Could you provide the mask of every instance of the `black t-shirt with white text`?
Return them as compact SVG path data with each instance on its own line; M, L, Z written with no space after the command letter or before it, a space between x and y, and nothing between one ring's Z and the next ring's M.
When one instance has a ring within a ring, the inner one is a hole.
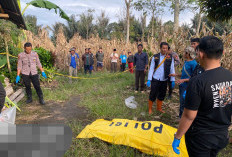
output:
M191 110L198 110L197 116L193 122L191 127L193 127L200 131L207 132L211 132L209 133L220 131L224 131L228 130L228 128L231 122L232 108L232 72L229 71L221 67L215 69L209 70L192 78L189 83L187 90L185 102L185 108Z

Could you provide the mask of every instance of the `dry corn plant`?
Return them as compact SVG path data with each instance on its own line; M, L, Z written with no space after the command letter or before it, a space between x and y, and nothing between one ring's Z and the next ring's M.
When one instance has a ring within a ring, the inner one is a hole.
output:
M68 43L63 32L63 28L61 27L58 32L57 37L56 44L57 46L55 47L50 39L46 30L45 29L41 30L37 36L33 35L31 32L27 31L26 33L28 41L34 45L39 46L54 52L56 56L55 65L58 69L63 70L67 70L67 56L69 53L69 49L75 46L80 57L81 66L83 64L81 58L85 51L85 48L91 48L94 55L95 55L99 48L102 47L104 54L104 64L106 69L110 69L110 56L113 51L113 49L117 49L117 53L120 55L123 49L127 50L125 52L131 51L134 55L137 51L137 43L129 43L127 46L124 40L115 39L111 40L107 40L101 39L97 36L93 36L87 40L82 38L79 34L75 34L72 39ZM189 32L186 31L180 28L176 34L169 34L162 29L160 29L159 34L163 34L161 35L158 40L154 40L152 44L152 48L147 47L151 44L149 44L144 42L144 49L151 49L154 54L160 52L159 46L162 41L168 42L173 50L179 54L183 53L185 48L190 45ZM219 38L223 40L225 44L225 54L222 59L224 67L232 70L232 63L229 61L232 57L231 51L232 47L232 34L225 35L219 36L216 34ZM213 35L213 29L208 29L203 23L203 28L199 35L203 36L208 35ZM96 58L95 61L96 64ZM183 64L183 59L182 62Z

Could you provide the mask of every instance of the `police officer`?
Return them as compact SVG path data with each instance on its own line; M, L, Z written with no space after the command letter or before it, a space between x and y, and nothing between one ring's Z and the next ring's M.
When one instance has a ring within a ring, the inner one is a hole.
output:
M206 36L200 40L198 57L199 57L200 64L206 71L192 78L191 78L187 88L186 98L185 99L185 108L179 124L177 132L174 136L174 140L172 146L174 151L178 154L180 154L180 150L178 149L180 142L181 138L185 133L185 138L186 146L188 151L189 157L216 157L218 153L221 149L225 148L229 141L228 127L229 127L231 123L232 107L232 73L228 70L224 69L221 65L221 60L223 53L224 48L221 40L216 37L212 36Z
M156 99L157 97L157 111L164 113L164 112L162 109L162 107L163 101L166 95L168 79L169 78L169 74L174 74L175 72L174 64L174 60L171 54L168 54L168 47L169 47L168 43L164 42L163 41L160 45L161 53L155 54L153 58L152 59L150 68L148 76L147 86L150 87L151 85L151 90L149 98L149 114L153 113L152 112L152 107L153 103ZM175 84L175 79L176 78L172 77L170 79L172 82L172 88L174 88Z
M27 100L26 102L27 104L32 102L32 98L31 83L31 81L33 85L36 90L37 94L39 98L39 101L41 105L45 105L45 103L43 99L43 95L42 91L40 87L39 77L38 73L37 68L38 67L42 73L42 75L44 78L48 78L47 77L43 69L41 64L37 53L33 51L32 50L32 44L28 42L29 43L25 43L24 48L24 52L20 53L18 56L18 60L17 73L16 82L17 84L20 80L20 73L22 73L23 82L24 82L26 88Z

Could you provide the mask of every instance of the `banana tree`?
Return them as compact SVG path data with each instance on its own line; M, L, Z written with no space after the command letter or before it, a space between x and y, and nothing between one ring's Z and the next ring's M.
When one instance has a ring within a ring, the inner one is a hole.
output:
M47 9L49 10L54 9L56 14L57 14L58 10L59 12L60 17L69 21L69 17L68 16L60 7L53 3L49 1L45 0L34 0L28 3L27 4L25 8L23 9L22 14L22 16L30 5L31 5L35 7ZM17 0L20 10L21 9L20 0Z

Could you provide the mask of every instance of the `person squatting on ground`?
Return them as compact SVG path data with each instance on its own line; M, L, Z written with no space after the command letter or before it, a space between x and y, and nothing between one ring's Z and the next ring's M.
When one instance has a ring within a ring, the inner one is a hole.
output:
M216 157L218 153L221 149L225 148L229 141L228 127L229 127L231 123L232 107L232 74L230 71L223 68L220 63L223 52L223 44L221 40L216 37L212 36L207 36L200 39L199 50L199 56L200 64L205 70L205 72L194 77L190 79L186 94L184 110L183 114L181 118L177 132L174 136L174 140L172 144L173 149L178 155L180 152L178 148L180 143L181 138L185 133L185 140L188 153L190 157Z
M149 114L152 114L152 109L153 103L157 98L157 111L164 113L164 112L162 109L163 100L165 99L167 89L167 85L169 76L169 74L175 74L174 60L172 56L169 54L168 53L168 47L169 47L168 43L164 42L163 41L160 45L161 52L153 56L152 59L148 76L147 86L150 87L151 85L151 89L150 93L148 107L149 105ZM172 88L174 88L175 84L175 77L171 77L170 79L172 82Z
M140 90L143 94L144 92L145 80L145 76L147 71L148 61L148 56L146 52L143 52L143 46L144 45L140 44L136 47L138 48L138 52L136 53L134 57L135 73L135 92L137 93L139 89L139 82L140 84Z
M69 76L73 76L73 74L76 78L77 76L77 70L79 66L79 56L76 52L75 54L75 49L73 48L71 48L69 52L70 52L67 56L68 63L67 65L69 68ZM72 83L72 78L69 78L69 82Z
M171 54L174 59L174 65L176 68L179 64L180 66L180 61L179 57L177 53L173 51L172 50L169 45L168 49L168 53ZM172 85L172 80L171 82L170 78L169 76L168 83L168 99L171 99L173 90Z
M134 67L133 66L134 62L133 64L134 60L134 57L132 53L130 52L128 52L128 59L127 57L128 66L130 73L133 73L133 69Z
M118 50L114 49L112 54L110 55L111 61L111 73L114 72L118 71L117 70L118 54L115 52Z
M0 114L4 106L6 94L6 92L4 88L2 83L0 81Z
M179 84L179 96L180 104L179 113L179 117L181 118L184 108L184 99L183 95L187 88L189 80L190 79L192 74L194 70L197 65L197 63L195 59L195 51L193 47L187 47L183 55L184 61L185 59L184 64L182 69L182 73L181 75L177 74L171 74L168 76L175 76L173 77L180 76L181 76L181 79L177 80L176 83Z
M87 47L85 50L85 54L82 55L82 59L84 66L84 71L86 75L88 70L91 75L92 71L91 67L94 63L93 54L91 53L90 55L89 50Z
M121 72L124 72L126 67L127 59L126 53L125 50L123 50L121 55L120 56L120 64Z
M97 67L97 71L102 71L104 59L104 54L101 47L100 49L99 47L99 51L96 53Z
M24 52L21 52L18 56L18 62L17 71L16 84L19 83L20 79L20 73L22 73L22 77L24 84L26 88L27 100L26 102L27 104L32 102L32 98L31 83L31 81L33 85L36 90L37 94L38 95L40 104L45 105L44 99L43 98L43 94L40 85L39 77L38 73L37 68L38 67L42 73L42 75L44 78L48 78L47 77L44 71L40 62L38 54L36 52L32 51L32 44L28 42L29 43L25 43L24 48Z

